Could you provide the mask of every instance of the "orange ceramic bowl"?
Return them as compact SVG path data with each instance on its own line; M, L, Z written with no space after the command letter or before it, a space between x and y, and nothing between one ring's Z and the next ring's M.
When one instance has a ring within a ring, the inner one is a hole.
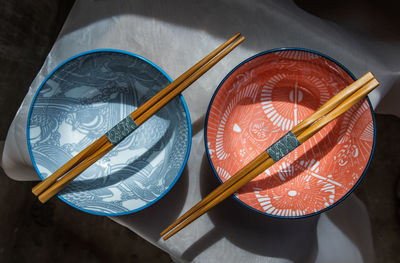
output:
M284 48L264 52L247 59L231 71L219 85L210 103L207 113L205 127L205 138L206 152L213 170L219 180L224 182L298 123L324 104L327 100L354 81L354 75L343 66L331 58L318 52L296 48ZM282 218L299 218L317 214L327 210L343 200L355 189L363 177L372 158L375 142L375 122L372 107L367 98L353 107L340 117L329 124L314 136L239 190L233 197L248 207L266 215Z

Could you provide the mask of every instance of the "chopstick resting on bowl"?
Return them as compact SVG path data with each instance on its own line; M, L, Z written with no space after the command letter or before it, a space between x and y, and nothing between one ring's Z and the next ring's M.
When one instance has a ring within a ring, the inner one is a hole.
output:
M79 153L57 170L51 175L32 189L33 194L37 196L42 203L47 201L56 194L81 173L108 152L116 145L158 111L200 77L241 43L246 39L238 33L221 45L185 72L179 77L134 111L105 134Z
M369 72L348 86L329 100L315 112L298 124L289 132L247 164L230 178L218 187L163 231L160 234L164 240L168 239L182 229L216 205L234 193L239 189L271 166L297 147L315 134L327 124L342 114L366 96L370 92L380 84L378 82L371 73Z

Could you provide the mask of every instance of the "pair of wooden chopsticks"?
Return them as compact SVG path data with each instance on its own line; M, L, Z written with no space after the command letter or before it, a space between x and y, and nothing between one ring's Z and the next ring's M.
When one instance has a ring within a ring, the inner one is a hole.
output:
M246 39L239 32L231 38L197 63L174 81L163 89L133 112L129 116L134 122L134 126L139 126L143 123L201 76ZM69 182L75 178L86 169L112 149L118 142L113 144L110 140L106 133L66 163L51 175L32 189L33 194L37 196L42 203L47 201L65 187Z
M296 137L300 144L304 142L315 134L327 124L345 112L362 99L366 97L368 93L378 86L379 84L372 74L369 72L334 96L315 112L297 125L291 130L292 134ZM225 199L234 193L243 186L274 164L275 162L267 152L268 151L264 151L240 170L229 179L219 186L192 208L179 218L162 232L160 233L164 240L169 238Z

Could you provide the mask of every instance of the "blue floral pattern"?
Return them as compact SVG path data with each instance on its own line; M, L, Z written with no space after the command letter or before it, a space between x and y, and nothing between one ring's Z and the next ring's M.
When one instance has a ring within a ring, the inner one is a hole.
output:
M28 121L28 142L35 167L42 178L46 178L66 162L113 127L162 88L169 84L169 80L161 71L141 58L120 52L100 51L84 54L66 62L48 77L42 85L33 103ZM175 182L186 162L190 143L190 131L188 114L181 99L175 98L157 113L123 140L111 151L81 174L60 193L60 198L75 207L90 213L105 215L124 214L139 210L158 200Z

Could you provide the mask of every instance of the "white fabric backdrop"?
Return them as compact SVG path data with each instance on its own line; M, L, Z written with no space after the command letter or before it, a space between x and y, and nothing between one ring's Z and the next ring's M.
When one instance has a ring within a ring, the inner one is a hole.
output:
M156 204L136 214L110 218L127 227L155 245L166 251L177 261L214 262L228 261L239 262L373 262L374 253L368 214L363 204L353 195L332 210L319 216L298 220L277 220L253 212L231 199L228 200L166 242L159 240L159 232L181 214L196 203L217 184L204 154L203 129L205 113L211 97L217 85L232 68L245 59L259 52L278 47L301 47L316 50L328 55L339 61L358 77L371 70L382 85L370 95L373 106L377 105L386 93L395 85L400 75L399 48L393 44L365 38L360 34L353 34L334 24L322 20L305 12L290 1L237 1L219 0L189 1L180 0L172 1L89 1L77 0L58 38L39 73L33 82L9 130L2 155L2 167L8 176L16 180L38 180L28 153L26 141L26 129L27 115L33 96L44 79L56 66L68 58L84 51L102 48L122 49L144 56L158 65L174 79L197 61L235 33L240 32L247 37L246 41L183 93L191 115L193 132L192 147L189 160L182 176L174 188ZM391 109L394 105L386 104L384 110Z

